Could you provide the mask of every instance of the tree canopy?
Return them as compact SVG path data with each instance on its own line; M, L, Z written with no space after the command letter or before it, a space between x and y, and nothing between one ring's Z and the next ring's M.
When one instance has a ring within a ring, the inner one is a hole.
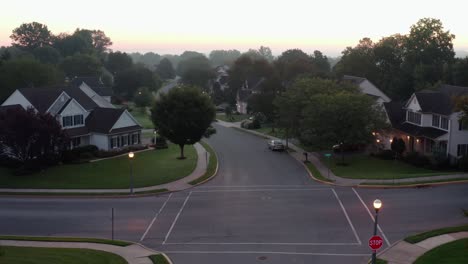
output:
M179 76L181 76L181 81L187 84L200 87L206 90L208 83L208 81L214 77L214 72L208 59L204 56L196 55L197 56L187 55L190 58L183 60L179 63L177 71Z
M199 141L205 135L215 118L215 108L208 95L202 93L200 89L192 86L187 86L183 85L172 89L166 94L161 94L160 98L156 101L152 111L152 121L159 134L167 138L172 142L179 145L181 151L180 158L184 158L184 146L194 144Z
M163 79L173 79L176 75L175 76L175 71L173 66L169 59L165 58L163 58L156 68L156 73Z
M47 26L43 24L36 22L30 23L22 23L19 27L14 29L10 37L14 42L13 44L23 48L31 49L31 50L38 47L42 47L51 44L52 39L52 35Z

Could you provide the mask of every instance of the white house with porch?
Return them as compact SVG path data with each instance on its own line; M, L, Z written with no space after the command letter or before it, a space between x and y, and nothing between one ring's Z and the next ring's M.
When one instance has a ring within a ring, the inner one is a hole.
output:
M390 148L391 140L395 137L405 139L406 147L406 151L414 151L428 156L432 155L436 152L445 154L453 161L463 156L468 155L468 124L464 124L459 120L461 113L455 110L455 101L459 96L468 95L468 87L463 87L447 85L441 85L438 90L430 91L428 90L414 93L407 102L403 104L394 102L384 103L385 109L393 128L390 134L384 135L377 135L377 141L385 148Z
M12 106L20 106L26 109L30 107L41 113L49 113L57 119L71 140L71 148L88 145L95 145L102 150L109 150L128 146L141 144L141 133L142 127L132 115L126 109L116 109L105 99L95 92L82 82L79 86L75 86L40 88L29 88L17 89L0 107L0 108L8 108Z

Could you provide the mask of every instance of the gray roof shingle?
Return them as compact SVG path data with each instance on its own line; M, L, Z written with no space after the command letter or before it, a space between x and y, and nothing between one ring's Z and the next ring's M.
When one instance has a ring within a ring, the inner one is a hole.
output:
M40 112L42 113L46 112L49 108L55 101L62 92L63 91L62 87L46 87L42 88L38 87L32 87L30 88L24 88L18 89L21 94Z
M71 80L70 84L75 87L79 87L83 82L96 92L98 95L103 96L110 96L114 95L112 89L104 85L104 83L97 77L92 77L88 76L86 77L76 77L72 80Z

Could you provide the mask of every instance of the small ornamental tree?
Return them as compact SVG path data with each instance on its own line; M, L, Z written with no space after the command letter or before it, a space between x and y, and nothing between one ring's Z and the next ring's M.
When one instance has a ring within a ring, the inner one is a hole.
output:
M0 112L0 147L3 153L24 163L34 159L40 160L45 162L45 164L52 162L56 162L69 141L60 124L54 117L49 114L37 113L32 107L25 110L21 108L14 108Z
M405 150L405 144L404 140L400 138L394 137L392 140L391 147L392 151L396 153L400 158Z
M212 122L214 121L216 112L215 107L208 95L202 93L200 89L192 86L180 86L170 90L167 94L162 94L152 109L152 120L154 125L157 129L159 134L165 137L180 147L180 155L179 159L185 159L184 152L184 146L194 144L199 141L204 136L208 136L214 133L213 129L209 129Z

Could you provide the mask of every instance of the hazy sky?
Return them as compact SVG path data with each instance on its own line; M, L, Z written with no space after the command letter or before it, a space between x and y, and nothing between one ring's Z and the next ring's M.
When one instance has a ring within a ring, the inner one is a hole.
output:
M237 49L242 51L262 45L270 47L276 55L289 48L299 48L310 53L317 48L329 56L338 56L346 46L355 46L360 38L369 37L376 41L382 37L397 33L408 34L410 26L422 17L434 17L442 20L445 29L456 35L454 43L456 51L468 51L468 30L466 21L468 2L464 0L393 0L389 1L375 0L335 0L309 1L290 0L284 1L268 0L139 0L127 1L83 0L79 1L24 0L20 1L6 1L1 4L0 29L0 45L10 45L10 32L21 24L36 21L47 25L54 35L63 32L72 33L76 28L101 29L111 38L114 44L111 49L132 52L180 53L185 50L194 50L206 53L214 49Z

